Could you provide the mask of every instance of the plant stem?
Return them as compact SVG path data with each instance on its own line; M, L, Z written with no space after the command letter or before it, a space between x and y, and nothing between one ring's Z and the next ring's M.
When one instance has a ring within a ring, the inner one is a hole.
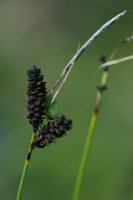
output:
M124 57L123 57L119 59L113 60L112 60L101 65L100 68L107 68L105 67L114 65L128 61L133 59L133 55L128 56Z
M33 143L35 135L35 133L32 134L32 135L30 144L28 153L25 161L23 170L19 186L17 194L17 196L16 200L20 200L21 198L22 191L24 184L25 179L27 172L27 168L28 170L29 163L33 149Z
M65 67L62 72L59 78L53 88L51 92L52 99L52 103L61 89L66 80L66 79L75 63L85 51L86 49L90 47L90 46L100 34L101 34L111 25L126 13L126 11L122 12L117 15L108 21L104 24L89 38L81 47L75 54ZM129 37L128 39L127 37L127 40L131 40L132 38L133 37ZM117 49L115 49L113 53L114 54Z
M97 116L94 112L93 114L90 125L86 141L82 157L79 169L77 178L75 187L73 196L73 200L77 200L79 197L79 195L82 183L85 170L87 162L88 155L90 150L91 143L93 135L93 131L94 129Z
M87 161L91 147L91 145L95 128L96 124L97 117L99 112L102 98L103 91L106 89L107 80L108 80L109 69L110 65L114 64L118 64L118 63L126 61L132 59L132 54L131 56L116 60L112 60L120 48L125 42L124 43L122 42L113 50L108 59L109 61L105 62L103 65L99 66L103 69L103 72L102 74L100 87L97 88L97 90L95 104L94 110L92 115L90 123L87 137L83 152L81 160L79 169L75 186L73 196L73 200L77 200L79 199L79 195L83 179L85 173L85 169L87 164ZM129 42L132 38L133 38L132 36L128 38L123 41ZM105 66L103 68L100 66ZM113 61L110 61L111 60Z
M83 152L79 169L77 178L73 195L73 200L78 200L81 187L85 170L87 163L88 156L91 148L91 145L94 132L95 127L98 114L100 108L102 93L106 88L106 84L108 76L108 68L106 68L103 72L101 80L101 85L97 90L97 92L96 97L94 110L92 115L88 131L88 133L85 145Z
M79 195L81 188L82 183L85 172L86 164L87 166L87 161L91 147L91 145L95 128L98 115L100 108L102 97L103 92L106 88L106 86L108 78L109 67L107 64L104 69L103 67L103 72L102 74L100 87L97 88L96 98L95 103L94 110L92 114L91 120L89 126L88 133L86 141L83 152L82 156L78 173L74 190L73 196L73 200L77 200L79 199ZM112 60L120 48L123 43L120 43L112 52L109 57L108 59L109 61ZM108 63L107 61L106 63Z

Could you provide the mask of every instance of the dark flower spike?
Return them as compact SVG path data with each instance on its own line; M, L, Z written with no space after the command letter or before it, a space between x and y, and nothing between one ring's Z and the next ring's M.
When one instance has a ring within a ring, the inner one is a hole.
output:
M32 126L33 126L33 131L36 132L39 126L42 122L44 117L45 117L46 112L45 108L45 104L47 97L47 93L45 85L46 85L46 82L43 81L43 76L41 73L41 71L39 67L38 69L36 65L34 65L27 71L28 79L28 88L27 92L28 98L27 107L28 113L27 118Z
M67 131L69 131L72 127L72 120L68 119L65 119L67 118L63 115L59 115L61 116L56 117L53 121L49 122L48 123L46 126L45 125L36 137L35 136L34 145L35 147L42 148L48 145L53 142L55 142L55 139L58 138L59 138L65 135Z

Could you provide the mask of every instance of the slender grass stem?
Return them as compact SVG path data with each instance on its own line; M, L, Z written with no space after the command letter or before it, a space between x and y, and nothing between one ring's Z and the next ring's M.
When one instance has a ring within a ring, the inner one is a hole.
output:
M85 172L86 164L87 166L87 161L91 147L91 145L95 128L98 115L100 108L102 97L103 92L106 88L107 80L108 80L109 68L111 65L126 61L133 59L133 57L132 55L121 59L115 60L114 61L112 60L120 48L124 44L131 41L133 38L133 36L130 36L121 42L112 52L109 57L107 62L99 67L104 70L102 74L100 87L97 88L96 98L95 103L94 111L93 111L89 127L85 145L84 148L82 156L78 173L74 190L73 196L73 200L77 200L79 199L79 195L81 188L82 183Z
M51 92L52 99L52 103L53 102L59 92L64 84L71 70L74 65L74 64L80 57L85 51L86 49L90 47L93 42L94 42L96 38L100 36L107 28L115 22L127 12L125 11L123 12L122 12L117 15L108 21L104 24L89 38L78 50L72 58L65 67L62 72L59 78L53 88ZM112 55L116 53L115 52L119 49L119 45L114 51L113 53L112 51ZM126 42L133 39L131 38L133 37L130 37L125 40L127 40Z
M94 111L93 111L89 126L88 132L85 145L84 148L81 160L78 173L74 190L73 197L72 199L74 200L78 200L79 198L79 196L83 179L85 172L86 167L91 147L93 137L97 119L100 108L103 92L106 88L106 86L108 78L109 70L109 66L105 66L107 67L103 68L103 72L102 74L100 87L97 88L97 90L95 102ZM108 60L114 59L113 58L119 49L120 47L120 45L114 49L110 55Z
M33 143L35 135L35 133L32 134L32 135L30 144L27 156L25 161L23 170L19 186L17 194L17 196L16 200L20 200L21 198L22 191L23 189L26 176L29 164L29 163L33 149Z
M85 145L83 153L82 158L79 169L77 178L75 187L73 196L73 200L77 200L79 197L79 195L82 183L85 170L87 162L89 152L90 152L91 143L92 139L95 126L97 115L96 113L93 113L92 118L91 120L89 129Z
M128 56L124 57L123 57L119 59L113 60L112 60L101 65L100 68L107 68L105 67L114 65L128 61L133 59L133 55Z
M83 179L85 172L86 164L87 166L88 157L91 147L93 136L96 124L96 122L98 114L100 107L102 94L104 86L106 86L106 84L108 77L108 69L106 69L105 71L104 69L101 80L101 85L99 89L97 89L97 92L96 97L94 110L92 115L88 131L88 134L86 140L85 146L83 152L79 169L77 178L73 195L73 200L77 200L79 199L79 195Z

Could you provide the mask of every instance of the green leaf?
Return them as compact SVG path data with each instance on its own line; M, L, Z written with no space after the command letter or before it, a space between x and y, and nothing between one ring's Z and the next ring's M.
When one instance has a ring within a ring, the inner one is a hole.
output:
M57 117L55 116L59 115L59 106L57 102L58 101L54 101L53 103L48 105L48 115L51 117Z

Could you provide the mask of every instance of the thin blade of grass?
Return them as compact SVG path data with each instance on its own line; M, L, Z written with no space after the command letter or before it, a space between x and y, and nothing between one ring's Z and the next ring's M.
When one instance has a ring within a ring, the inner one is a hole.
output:
M98 36L102 33L111 25L116 21L127 12L125 11L123 12L122 12L117 15L103 25L89 38L86 42L76 53L68 63L65 67L56 83L51 92L52 99L52 103L61 89L63 85L65 82L65 81L73 66L76 61L94 41ZM63 84L62 82L63 80ZM58 90L58 93L57 91ZM59 90L58 89L59 88Z

